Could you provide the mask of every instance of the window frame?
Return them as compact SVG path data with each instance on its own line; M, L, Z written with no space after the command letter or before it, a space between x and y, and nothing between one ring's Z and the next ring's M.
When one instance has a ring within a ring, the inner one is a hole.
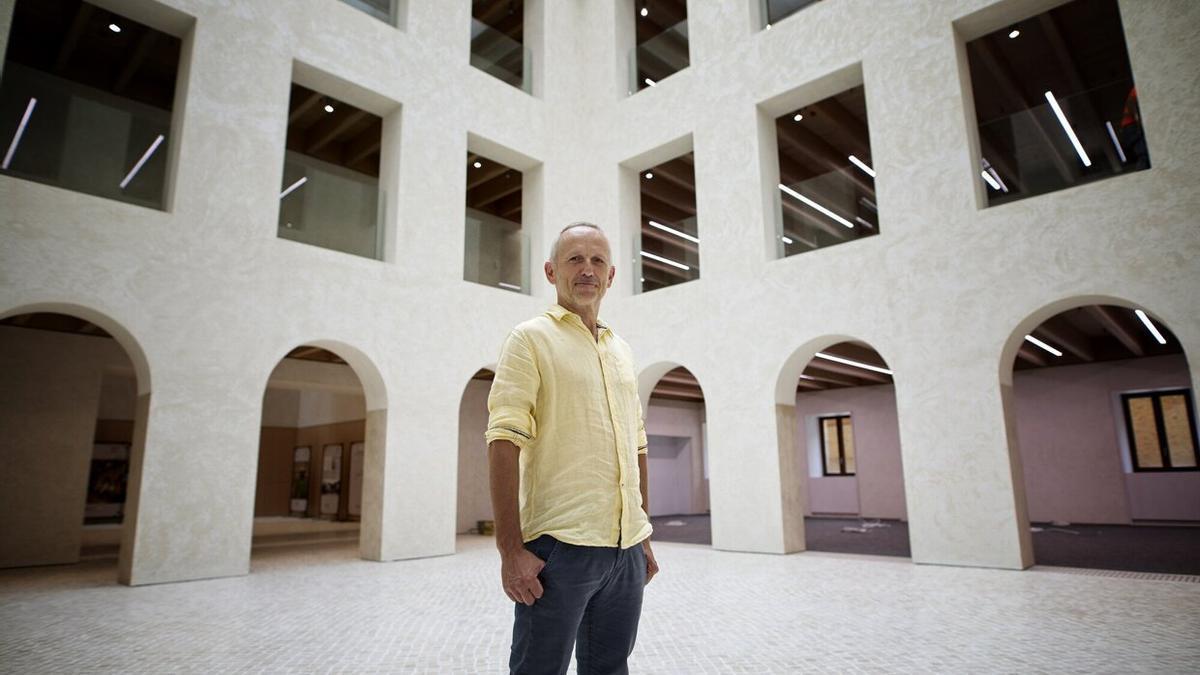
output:
M850 472L846 470L846 459L842 420L851 420L852 414L818 415L818 432L821 448L822 477L852 477L857 475L856 471ZM824 424L826 420L837 420L838 442L837 452L840 473L830 473L827 460L827 448L825 440Z
M1133 473L1180 472L1200 472L1200 446L1197 442L1197 434L1194 404L1190 387L1149 391L1121 393L1121 406L1124 417L1126 438ZM1171 467L1170 449L1162 412L1161 399L1168 396L1182 395L1185 401L1192 444L1193 454L1196 459L1196 466L1184 467ZM1153 408L1155 425L1163 467L1143 467L1139 465L1136 442L1134 434L1133 421L1130 411L1130 400L1150 398Z

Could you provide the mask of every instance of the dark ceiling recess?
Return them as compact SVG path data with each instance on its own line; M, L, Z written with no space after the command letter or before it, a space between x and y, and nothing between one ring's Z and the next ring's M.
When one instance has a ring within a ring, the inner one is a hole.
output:
M1179 342L1166 325L1150 320L1166 341L1161 345L1131 308L1108 305L1090 305L1065 311L1045 321L1029 334L1062 352L1062 356L1056 356L1027 341L1023 343L1014 365L1015 371L1041 367L1072 365L1184 353Z
M288 353L285 358L340 364L347 364L344 360L332 352L318 347L310 346L301 346Z
M635 79L631 86L631 92L644 89L685 68L690 64L689 46L685 22L687 17L685 0L635 0L635 28L636 46L635 50L636 68Z
M289 117L286 149L374 177L379 177L380 156L382 133L382 118L332 97L293 83L289 103Z
M524 16L522 0L472 0L472 18L509 37L519 43L523 43L523 30Z
M90 4L74 0L20 0L15 6L6 59L67 80L168 111L172 109L181 45L180 39ZM113 31L109 25L115 25L120 32Z
M73 316L55 313L43 313L39 312L17 315L0 320L0 325L14 327L57 332L69 333L108 338L112 337L108 332L96 325L83 319Z
M651 401L657 398L662 399L696 402L704 402L703 392L697 380L687 368L681 366L669 371L660 379L651 393Z
M698 227L696 219L695 172L692 152L687 154L642 171L639 175L641 222L641 250L673 261L687 264L692 269L683 270L670 264L646 257L641 258L642 290L647 291L699 278L699 244L651 225L651 221L664 225L698 239Z
M466 206L504 219L519 224L521 223L522 192L523 172L486 158L476 153L468 152L466 172L467 178Z

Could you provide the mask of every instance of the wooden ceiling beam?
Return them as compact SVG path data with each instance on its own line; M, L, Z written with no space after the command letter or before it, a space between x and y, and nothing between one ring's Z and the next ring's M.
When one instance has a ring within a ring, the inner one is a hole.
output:
M1044 367L1048 365L1046 358L1026 342L1018 349L1017 358L1038 367Z
M481 208L521 189L522 183L520 175L515 172L506 176L504 174L467 192L467 203L474 208Z
M341 114L337 112L329 114L328 118L316 124L306 135L306 152L311 154L317 152L334 141L341 135L365 119L369 113L362 110L355 109L347 113Z
M695 188L694 171L694 167L689 166L685 169L681 160L673 160L648 170L657 178L661 176L676 184L679 188L694 192ZM644 180L645 171L642 174Z
M468 191L496 178L511 170L509 167L484 159L468 157L467 180L467 189ZM478 170L473 165L474 161L481 161L482 165Z
M687 219L694 215L656 199L651 195L641 194L641 215L643 219L651 219L667 225L671 225Z
M323 96L321 93L311 91L298 102L289 114L289 126L295 125L304 115L315 107L319 103Z
M123 67L114 84L114 92L119 94L124 91L154 46L158 35L157 31L150 29L145 29L139 39L132 53Z
M88 3L81 3L72 20L71 24L60 48L55 64L55 73L62 73L67 67L94 12L95 7Z
M845 377L825 369L822 365L818 367L813 360L802 373L814 381L827 383L839 386L850 387L861 386L865 383L855 376ZM799 381L805 381L803 377Z
M1096 358L1088 337L1070 325L1069 320L1060 315L1049 319L1036 328L1035 331L1040 333L1046 337L1048 341L1061 345L1064 349L1085 362L1093 362Z
M1115 337L1129 352L1138 357L1145 356L1146 351L1139 337L1140 333L1132 326L1130 322L1124 319L1115 307L1103 305L1090 305L1085 307L1086 311L1094 317L1106 331Z
M642 180L641 195L649 195L657 200L670 205L686 213L690 216L695 215L696 209L695 192L664 181Z
M890 369L882 357L872 348L848 342L842 342L821 350L827 354L853 360L886 369Z
M344 154L347 164L355 164L368 158L372 155L381 152L381 132L372 128L365 131L357 136L347 144Z
M812 164L825 169L821 174L837 171L841 172L862 191L873 196L875 192L873 181L849 162L849 153L843 153L800 124L776 124L777 138L780 148L785 154L797 154Z

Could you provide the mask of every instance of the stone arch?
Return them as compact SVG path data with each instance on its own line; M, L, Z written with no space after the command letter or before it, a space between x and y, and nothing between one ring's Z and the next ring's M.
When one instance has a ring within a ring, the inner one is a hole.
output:
M21 304L0 312L0 320L39 312L68 315L94 324L112 336L133 367L136 385L136 400L134 404L132 429L129 436L124 514L119 532L118 579L128 584L133 562L134 547L152 385L150 363L145 349L115 312L79 303L54 300ZM25 518L11 518L11 514L3 514L5 521L25 523L33 534L24 564L29 565L77 562L83 534L84 519L79 512L63 509L62 500L72 500L87 492L93 438L73 439L64 460L66 464L57 471L53 483L69 492L64 495L38 488L34 499L50 500L37 509L39 518L50 518L55 522L39 522ZM32 472L15 470L11 474L27 481ZM14 456L8 459L15 465L23 460ZM95 542L105 547L118 542ZM86 447L74 447L82 442ZM94 416L90 426L95 426Z

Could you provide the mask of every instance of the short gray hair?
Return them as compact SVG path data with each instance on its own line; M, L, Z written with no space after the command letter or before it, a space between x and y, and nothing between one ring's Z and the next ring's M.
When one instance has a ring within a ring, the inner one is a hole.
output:
M607 236L601 227L593 223L584 221L570 223L562 229L552 245L548 260L553 263L557 262L558 247L562 237L568 230L579 227L585 227L594 229L599 232L607 238Z

